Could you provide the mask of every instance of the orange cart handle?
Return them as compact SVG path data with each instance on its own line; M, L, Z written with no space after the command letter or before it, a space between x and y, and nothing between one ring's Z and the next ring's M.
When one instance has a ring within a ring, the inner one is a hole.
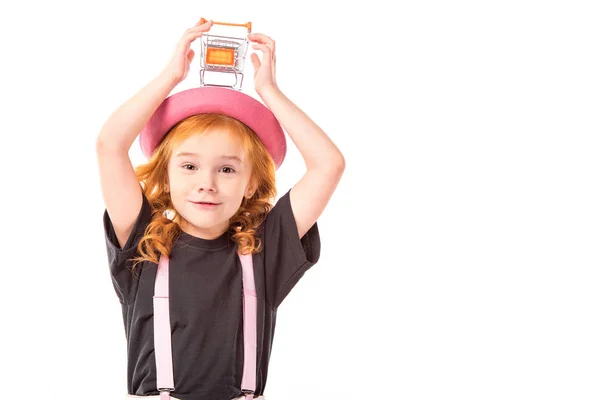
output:
M245 27L248 29L248 33L251 33L252 25L252 23L250 22L245 23L247 24L239 24L223 22L219 22L213 21L213 23L219 25L232 26L236 26ZM208 21L204 18L201 18L200 23L201 24L203 24Z

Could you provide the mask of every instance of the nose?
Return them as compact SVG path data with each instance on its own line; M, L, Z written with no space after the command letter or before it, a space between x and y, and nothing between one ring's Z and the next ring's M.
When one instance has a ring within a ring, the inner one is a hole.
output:
M196 190L199 192L212 192L217 193L216 180L214 174L209 170L204 170L197 174L198 178L196 185Z

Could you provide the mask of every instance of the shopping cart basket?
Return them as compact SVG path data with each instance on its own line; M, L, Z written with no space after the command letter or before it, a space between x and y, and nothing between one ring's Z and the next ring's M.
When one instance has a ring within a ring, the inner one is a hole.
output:
M243 73L246 55L249 45L249 41L246 36L225 36L212 34L207 32L203 34L201 38L200 77L200 86L212 86L229 87L237 90L241 90L243 79ZM237 24L222 22L213 22L214 25L223 25L237 27L246 27L247 33L251 33L251 22L244 24ZM207 83L207 75L211 75L219 79L221 83ZM207 21L203 18L201 18L201 24ZM224 76L228 80L223 80Z

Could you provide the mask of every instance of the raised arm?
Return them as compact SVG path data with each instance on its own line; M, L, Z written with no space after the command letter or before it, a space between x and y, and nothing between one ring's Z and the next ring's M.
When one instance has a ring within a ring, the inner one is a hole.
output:
M128 152L136 137L156 109L174 87L173 81L161 74L115 111L105 123L97 138L96 145L96 150L102 194L105 206L122 249L130 235L142 205L142 190L134 171Z
M212 25L212 20L202 24L198 23L193 27L186 30L183 36L177 44L171 60L160 74L114 112L104 124L97 138L96 149L103 199L120 245L123 247L130 235L142 205L142 192L129 157L128 152L134 140L156 110L177 84L185 78L189 70L189 66L195 52L189 48L191 43L205 32L209 30Z
M303 176L293 187L290 192L290 202L298 229L300 239L312 227L324 210L337 186L345 169L345 159L337 147L320 127L315 123L298 107L282 93L275 82L275 42L267 36L260 34L251 34L248 39L255 43L253 48L262 50L262 63L256 54L251 55L252 63L255 70L255 81L256 91L284 128L300 152L305 162L307 170Z

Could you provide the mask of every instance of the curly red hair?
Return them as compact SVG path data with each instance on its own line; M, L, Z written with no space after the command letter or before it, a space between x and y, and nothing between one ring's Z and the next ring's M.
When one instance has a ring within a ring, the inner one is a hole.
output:
M137 248L140 256L132 259L134 269L137 264L145 260L158 264L160 254L170 256L172 246L180 231L181 217L174 208L169 193L164 191L164 185L168 182L167 167L174 148L192 135L199 134L210 128L226 129L240 139L252 168L251 182L255 184L256 189L251 198L244 198L240 207L234 215L230 218L228 232L238 245L238 249L244 254L252 254L262 251L262 241L256 237L257 229L273 206L272 201L277 194L275 182L275 165L272 158L255 132L238 120L219 114L199 114L187 118L181 121L170 130L152 155L149 161L136 167L135 174L152 209L152 217ZM166 216L169 212L173 215L171 219Z

